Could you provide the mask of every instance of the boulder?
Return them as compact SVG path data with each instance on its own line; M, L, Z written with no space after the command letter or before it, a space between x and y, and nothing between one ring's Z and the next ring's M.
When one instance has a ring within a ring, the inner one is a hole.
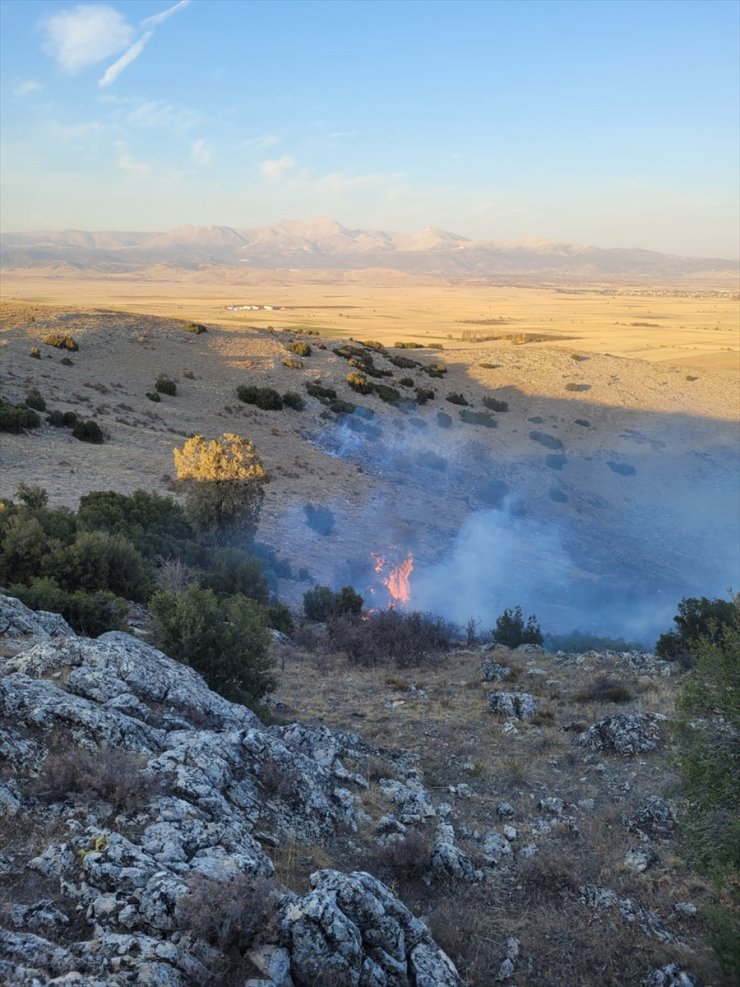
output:
M664 718L656 714L618 714L604 717L575 738L575 744L599 752L612 752L626 757L654 750L660 745L662 738L660 723Z

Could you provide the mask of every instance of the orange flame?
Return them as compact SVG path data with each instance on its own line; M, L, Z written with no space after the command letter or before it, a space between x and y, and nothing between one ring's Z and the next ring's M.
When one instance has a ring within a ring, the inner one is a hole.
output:
M406 559L393 568L384 583L390 593L393 603L407 604L410 599L410 586L409 584L410 576L413 570L413 555L409 554Z
M380 581L390 594L390 606L407 604L410 599L410 589L409 580L414 567L413 556L410 552L404 560L395 564L385 556L379 553L373 552L374 566L375 573L380 577ZM399 553L394 545L391 550L396 559L399 558ZM370 591L374 596L374 587Z

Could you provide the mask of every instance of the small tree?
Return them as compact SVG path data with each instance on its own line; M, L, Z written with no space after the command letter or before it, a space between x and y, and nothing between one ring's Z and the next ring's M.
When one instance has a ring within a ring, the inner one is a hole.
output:
M661 635L656 644L656 653L665 660L677 661L686 666L693 664L693 649L702 637L717 640L722 634L725 628L731 625L735 617L735 609L732 602L720 598L712 600L705 597L697 598L685 597L679 602L674 622L676 629Z
M173 449L177 476L186 494L185 510L188 519L197 530L209 533L219 540L228 540L237 531L240 537L250 539L254 537L264 496L263 486L268 482L268 477L251 441L232 433L225 433L219 438L208 441L198 434L187 440L181 449Z
M212 590L191 586L184 592L175 593L163 591L155 593L149 604L159 624L158 643L165 652L191 666L203 676L210 688L232 701L252 705L274 687L268 650L269 639L264 610L259 604L241 595L219 598Z
M507 609L497 618L494 634L496 643L513 648L525 643L541 645L543 640L543 636L535 614L530 615L525 625L521 606L517 606L513 609Z

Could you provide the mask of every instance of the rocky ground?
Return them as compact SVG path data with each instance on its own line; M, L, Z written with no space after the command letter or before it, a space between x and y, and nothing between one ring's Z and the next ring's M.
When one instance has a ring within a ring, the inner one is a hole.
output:
M504 983L541 987L638 984L669 987L724 984L707 950L702 912L712 895L686 868L677 852L675 807L664 757L673 709L675 670L647 654L577 656L485 649L458 651L431 668L408 670L349 668L285 639L276 645L281 681L265 721L210 692L198 675L134 636L112 632L93 640L75 637L58 616L32 613L16 601L2 597L0 692L0 919L0 975L11 985L238 984L253 987L437 987Z

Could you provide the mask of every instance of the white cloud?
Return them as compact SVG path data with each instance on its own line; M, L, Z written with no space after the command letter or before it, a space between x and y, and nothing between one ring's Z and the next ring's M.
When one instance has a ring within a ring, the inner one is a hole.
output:
M113 55L130 45L135 31L126 18L112 7L95 4L90 4L64 10L47 18L42 24L45 36L43 47L65 73L74 74L85 68Z
M55 139L62 140L74 140L86 137L103 129L102 126L98 121L91 121L82 123L66 125L55 121L51 125L51 131Z
M263 175L269 179L275 181L280 180L286 175L284 174L296 165L295 159L287 155L276 159L266 159L261 162L260 169Z
M141 53L146 45L153 35L154 31L147 31L135 42L130 46L118 60L108 67L98 83L99 87L103 88L113 83L123 70L135 60Z
M136 103L127 118L128 122L135 126L145 128L168 128L177 133L182 133L203 122L203 115L194 111L160 100L149 100ZM124 101L124 105L131 105L131 101Z
M271 134L266 134L243 140L240 144L244 147L260 149L264 149L279 143L280 139L277 135Z
M210 162L212 155L212 150L208 145L206 140L201 138L194 141L191 147L190 158L196 165L203 166Z
M152 173L152 167L143 162L139 161L132 156L128 150L126 144L122 141L116 141L114 145L118 153L116 164L121 169L133 174L144 175L148 175Z
M189 5L190 0L180 0L169 8L158 14L148 17L141 21L141 25L147 28L154 27L163 22L179 10Z
M17 97L22 97L42 90L42 85L36 80L32 79L28 79L19 82L15 85L12 91L13 95Z

